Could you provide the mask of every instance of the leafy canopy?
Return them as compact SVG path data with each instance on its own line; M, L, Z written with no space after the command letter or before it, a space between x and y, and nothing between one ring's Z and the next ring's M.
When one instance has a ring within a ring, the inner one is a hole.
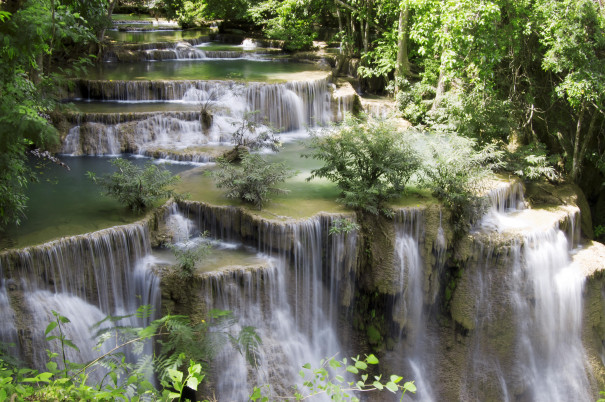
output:
M342 191L341 202L349 207L365 210L374 214L386 212L385 203L389 200L402 194L410 178L420 168L420 160L417 154L406 140L406 136L398 131L385 120L363 119L347 116L341 126L334 127L325 132L312 134L310 143L311 153L303 156L324 161L324 166L311 171L311 175L307 180L315 178L325 178L334 182Z
M167 170L163 167L149 162L142 168L136 166L131 162L125 159L120 158L110 161L118 169L112 174L106 175L102 177L98 177L92 172L87 172L87 175L96 183L102 186L105 190L105 194L116 199L134 212L138 213L144 211L159 200L168 198L174 195L174 191L169 188L178 182L180 176L174 176Z

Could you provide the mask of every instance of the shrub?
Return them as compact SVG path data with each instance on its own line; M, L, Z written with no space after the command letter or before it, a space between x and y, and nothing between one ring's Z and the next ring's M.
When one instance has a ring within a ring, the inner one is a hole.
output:
M553 160L547 156L546 147L540 143L520 147L513 152L506 153L506 164L505 169L511 171L515 174L527 180L534 181L544 177L551 181L557 180L559 176L553 165Z
M433 195L442 201L451 211L455 230L458 235L467 230L472 222L482 214L483 206L483 199L481 195L486 178L497 168L501 166L501 158L504 153L491 144L478 149L475 140L459 136L455 134L438 136L428 136L422 139L427 142L427 151L423 168L423 183L432 191Z
M173 175L163 167L154 164L149 162L142 168L135 166L132 162L120 158L110 161L118 169L113 174L109 174L102 177L98 177L92 172L87 172L88 177L105 189L105 194L116 199L123 204L136 213L144 211L148 208L155 202L162 199L168 198L174 195L174 191L168 188L178 182L179 177Z
M311 171L311 176L307 180L317 177L326 178L336 183L342 191L341 202L350 207L367 211L377 215L380 211L389 214L385 208L385 202L401 194L410 178L420 168L420 159L407 141L405 136L384 120L368 120L358 119L348 116L342 125L328 131L326 135L312 134L310 145L312 152L304 157L311 157L325 162L323 167Z
M211 251L211 246L208 242L204 241L208 234L205 231L201 236L201 243L196 243L190 242L183 246L179 246L172 244L167 244L167 246L174 254L177 260L176 268L179 276L184 279L187 279L192 277L194 273L196 263L209 255Z
M261 156L257 154L246 154L242 156L241 164L233 164L224 159L217 160L218 168L212 175L216 182L217 187L227 189L226 197L230 198L239 199L245 202L252 203L260 210L272 195L287 193L287 190L276 187L295 174L285 163L270 163Z

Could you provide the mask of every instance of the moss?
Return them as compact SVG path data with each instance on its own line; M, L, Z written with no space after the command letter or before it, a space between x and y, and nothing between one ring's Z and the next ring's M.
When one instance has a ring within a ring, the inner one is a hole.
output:
M379 331L374 325L369 325L366 331L369 343L373 345L378 345L380 344L382 339L381 335Z

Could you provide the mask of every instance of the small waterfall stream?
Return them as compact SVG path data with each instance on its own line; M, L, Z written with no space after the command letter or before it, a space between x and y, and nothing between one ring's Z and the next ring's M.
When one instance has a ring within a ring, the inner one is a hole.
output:
M399 270L399 291L395 301L393 312L395 321L399 324L400 332L399 340L400 346L397 352L404 362L403 372L409 373L409 378L414 379L419 391L413 400L434 401L432 386L433 378L431 374L433 362L427 356L427 349L432 341L428 338L425 305L425 268L420 249L420 243L424 238L424 214L422 209L416 208L398 210L395 217L395 263Z

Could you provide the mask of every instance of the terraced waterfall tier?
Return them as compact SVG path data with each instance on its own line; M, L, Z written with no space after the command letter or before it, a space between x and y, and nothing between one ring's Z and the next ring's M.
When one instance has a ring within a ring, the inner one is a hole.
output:
M67 115L72 127L63 140L62 153L76 155L94 155L117 154L128 152L153 156L158 153L208 145L229 142L232 134L246 117L287 133L311 126L322 125L341 117L344 112L353 108L355 97L338 97L335 101L339 109L333 111L330 86L326 79L312 81L294 82L282 84L265 84L257 83L243 84L230 81L78 81L73 96L88 99L133 102L158 100L176 102L174 108L185 107L189 109L197 104L197 110L123 113L79 113ZM210 150L201 153L193 151L206 161L214 159L215 154Z
M73 325L66 325L64 329L66 338L73 340L83 353L79 354L71 350L69 358L76 362L86 362L95 358L94 348L95 343L90 334L90 327L110 314L116 316L134 313L139 306L149 304L159 310L159 279L151 272L149 259L150 247L148 222L116 227L85 235L65 238L38 246L0 253L0 304L5 320L0 334L2 342L12 342L16 344L15 354L36 368L43 369L47 358L45 350L56 347L45 342L44 331L48 323L54 320L51 311L55 310L71 319ZM125 325L142 325L137 318L121 321Z
M315 361L346 349L338 339L346 339L346 329L339 328L339 323L350 311L354 288L357 250L356 233L327 235L335 217L324 215L296 222L280 222L257 219L234 208L213 207L205 204L185 203L180 205L183 214L196 223L200 231L208 230L214 236L227 240L253 244L270 260L265 266L249 268L235 268L204 274L187 289L187 304L229 310L235 312L241 326L254 325L260 334L263 342L258 358L263 369L250 372L243 357L235 351L227 350L215 361L216 375L216 395L219 400L245 400L253 385L270 383L277 395L285 395L289 386L295 384L302 385L297 373L300 366L309 360ZM165 304L175 303L187 309L178 298L178 283L166 284L164 293L173 295Z

